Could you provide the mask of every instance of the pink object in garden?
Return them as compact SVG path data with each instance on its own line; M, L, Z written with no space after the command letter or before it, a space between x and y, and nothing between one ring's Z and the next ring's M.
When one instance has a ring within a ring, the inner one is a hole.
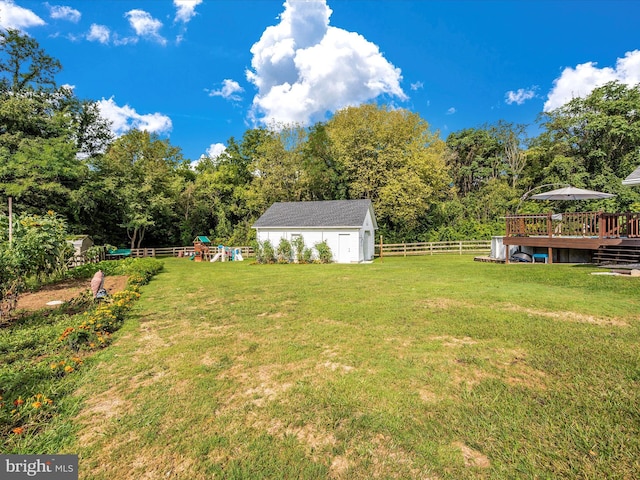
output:
M93 277L91 281L91 289L93 293L94 298L96 298L99 290L103 288L104 278L104 274L100 269Z

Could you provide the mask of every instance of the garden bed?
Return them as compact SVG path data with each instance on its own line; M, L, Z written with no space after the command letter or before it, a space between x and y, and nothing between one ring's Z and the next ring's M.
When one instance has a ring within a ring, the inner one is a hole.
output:
M47 285L35 292L23 293L18 300L17 310L31 312L46 308L55 308L57 305L51 306L46 304L55 301L69 302L73 299L78 297L84 292L90 290L90 279L71 279L52 285ZM127 282L128 276L107 276L104 283L105 289L111 294L124 290Z

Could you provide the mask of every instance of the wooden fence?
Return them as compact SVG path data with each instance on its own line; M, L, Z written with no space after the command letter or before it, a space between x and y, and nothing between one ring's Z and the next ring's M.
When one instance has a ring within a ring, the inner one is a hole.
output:
M375 257L396 256L421 255L450 254L489 254L491 249L491 240L467 240L465 241L433 242L399 243L395 244L376 244Z
M467 240L465 241L404 243L388 244L380 243L375 245L375 257L422 255L449 254L489 254L491 249L491 240ZM194 254L194 245L189 246L149 248L131 249L129 256L133 258L158 257L188 257ZM72 267L104 259L104 256L91 260L81 256L75 256L69 259L68 265ZM252 247L246 246L232 247L234 249L240 249L242 256L246 258L256 257ZM218 254L218 248L214 246L210 250L212 255Z
M173 257L184 256L188 257L195 253L193 244L188 246L151 248L132 249L130 256L134 258L151 257ZM229 247L233 249L240 249L241 253L244 258L247 258L255 256L253 248L248 246L243 246L239 247ZM211 255L215 255L219 250L217 246L212 246L210 249Z

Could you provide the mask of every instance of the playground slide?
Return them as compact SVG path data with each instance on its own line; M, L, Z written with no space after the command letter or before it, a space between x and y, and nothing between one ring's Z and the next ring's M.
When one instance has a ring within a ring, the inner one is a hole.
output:
M240 249L236 249L232 251L231 249L226 249L222 246L218 247L223 249L217 253L213 258L211 258L210 262L223 261L223 262L227 260L232 261L243 261L243 257Z

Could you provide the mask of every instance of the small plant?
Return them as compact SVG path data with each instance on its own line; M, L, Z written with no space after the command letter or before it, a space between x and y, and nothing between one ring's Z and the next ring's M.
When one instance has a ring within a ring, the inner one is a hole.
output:
M285 237L281 238L276 252L277 254L277 259L278 263L290 263L292 258L292 254L293 252L291 244Z
M255 256L256 263L261 264L261 263L265 263L264 258L264 254L263 250L262 245L259 241L253 241L252 243L251 241L251 246L254 252Z
M304 239L301 234L292 238L291 245L295 253L295 261L298 263L308 263L304 261L304 256L305 244Z
M318 258L321 263L331 263L333 256L332 252L325 239L324 241L315 244L315 247L318 253Z
M266 240L262 243L263 263L275 263L276 259L275 250L270 240Z
M313 251L311 248L305 247L302 253L302 257L303 263L311 263L313 259Z

